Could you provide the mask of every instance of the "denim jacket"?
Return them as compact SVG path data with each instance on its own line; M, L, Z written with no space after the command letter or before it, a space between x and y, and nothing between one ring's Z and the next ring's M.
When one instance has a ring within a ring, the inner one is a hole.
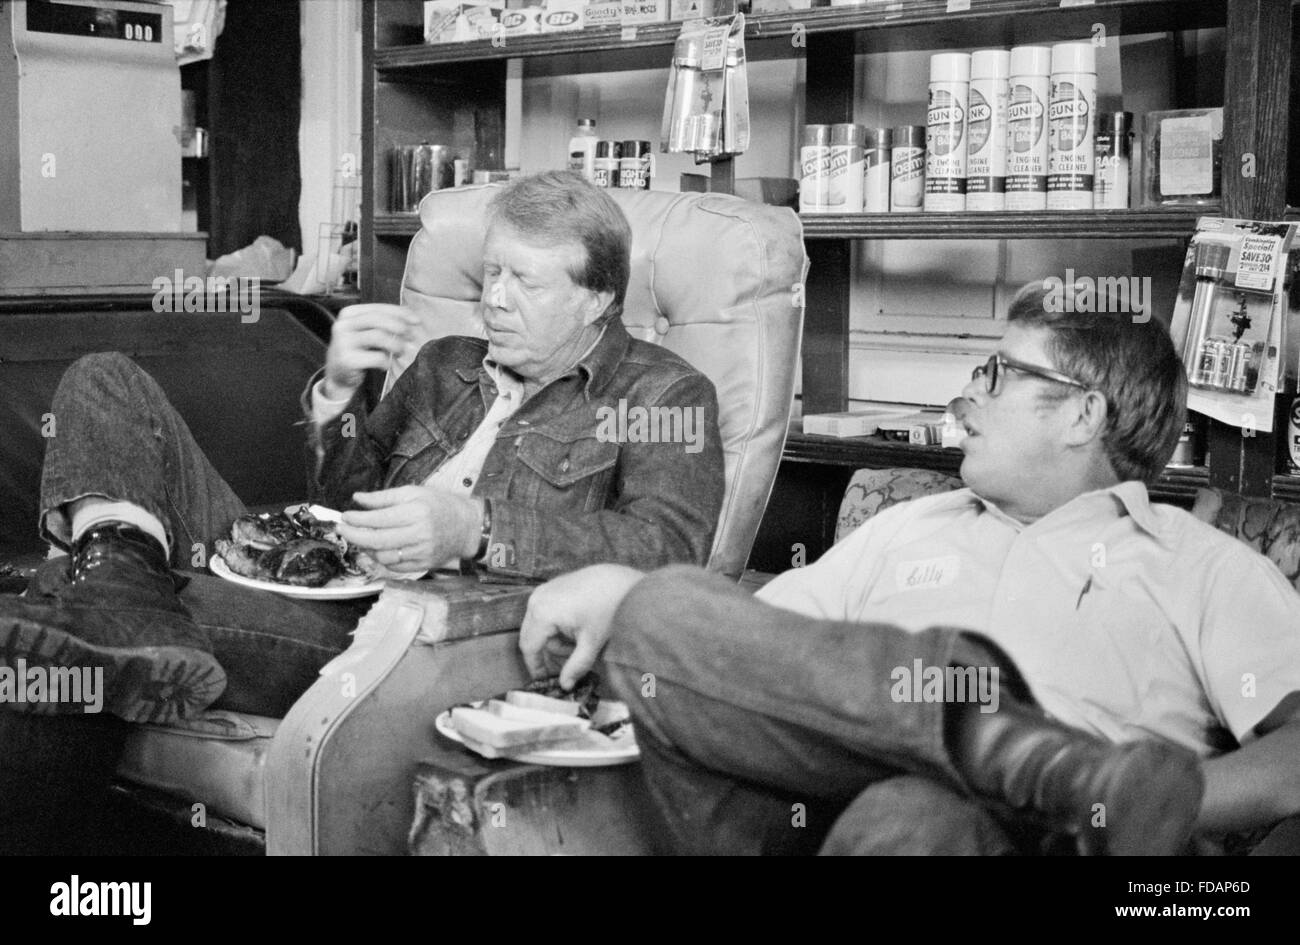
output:
M492 529L485 564L491 571L527 578L546 578L593 563L615 562L649 570L674 562L706 564L723 499L724 467L715 391L711 382L670 350L631 338L620 321L612 321L591 351L566 373L530 397L501 428L472 492L491 503ZM363 386L340 415L319 429L309 423L316 461L311 480L313 500L338 509L353 508L352 493L421 483L448 458L458 452L482 421L498 391L483 364L488 342L468 337L447 337L428 342L382 401L368 412Z

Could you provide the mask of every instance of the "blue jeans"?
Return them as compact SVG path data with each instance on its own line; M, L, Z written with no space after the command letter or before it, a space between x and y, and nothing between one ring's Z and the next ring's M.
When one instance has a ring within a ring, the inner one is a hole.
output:
M62 548L68 547L67 503L89 495L130 502L148 510L164 524L172 541L171 562L174 569L192 571L178 595L209 638L212 651L227 673L227 690L213 707L280 718L315 679L320 668L348 645L348 635L373 601L324 602L299 600L238 586L200 570L209 561L215 539L228 537L231 523L247 509L210 463L158 384L132 361L118 352L87 355L68 368L51 402L56 434L49 439L42 476L41 527L43 537ZM66 578L67 558L44 564L36 576L38 589L49 590Z
M891 671L919 658L927 667L997 661L1006 691L1028 703L1033 699L1013 663L992 644L981 640L973 652L968 634L940 627L912 635L891 626L815 621L759 602L729 581L681 565L656 571L639 582L619 607L603 667L615 694L629 705L636 723L643 771L669 843L679 852L739 854L848 852L1008 852L1010 845L970 794L944 743L945 707L941 702L898 702L891 697ZM909 840L874 834L872 824L919 820L931 805L955 830L945 837L936 828Z

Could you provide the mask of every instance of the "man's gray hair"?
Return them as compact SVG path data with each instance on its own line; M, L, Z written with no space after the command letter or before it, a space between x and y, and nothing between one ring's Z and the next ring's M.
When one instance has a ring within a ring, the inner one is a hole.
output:
M581 244L585 251L585 264L581 270L568 273L576 284L596 292L612 292L613 299L602 315L602 322L621 317L630 276L631 228L623 212L609 195L572 171L548 171L512 181L491 199L488 209L488 226L499 222L507 224L527 240L542 245Z
M1184 368L1164 324L1156 317L1140 321L1111 304L1090 306L1101 311L1064 311L1050 300L1048 287L1042 281L1028 284L1014 297L1008 312L1009 323L1049 329L1050 337L1046 347L1058 370L1100 391L1105 396L1109 417L1102 441L1114 472L1122 481L1138 480L1151 484L1161 475L1176 446L1185 422L1187 386Z

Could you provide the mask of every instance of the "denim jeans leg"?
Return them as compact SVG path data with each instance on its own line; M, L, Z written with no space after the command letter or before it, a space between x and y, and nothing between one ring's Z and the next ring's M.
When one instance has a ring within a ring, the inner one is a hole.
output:
M677 777L692 779L691 765L798 800L847 803L871 783L904 772L917 773L962 788L943 741L944 705L934 702L896 701L891 694L894 670L919 660L930 666L946 666L959 634L953 629L910 634L888 626L811 620L757 601L725 579L686 567L673 567L648 575L631 591L615 615L613 635L603 660L615 694L628 703L637 724L639 741L653 743L645 755L648 782L675 776L671 766L651 771L664 758L682 758Z
M1016 849L992 814L976 801L938 782L914 775L903 775L878 782L866 788L839 816L820 850L821 855L1014 855Z
M52 403L56 434L48 444L42 483L42 530L48 540L67 547L66 521L61 506L81 497L94 495L137 504L161 519L173 541L172 567L187 569L205 567L215 539L228 536L231 524L246 508L210 463L159 385L132 361L117 352L86 355L71 366L61 380ZM348 645L348 636L372 601L354 602L305 601L234 585L207 573L194 573L178 595L208 637L213 652L227 674L227 689L214 708L280 717L312 683L322 665ZM198 544L205 550L201 558L194 554Z
M48 441L42 477L41 524L42 538L66 549L69 525L63 506L81 497L96 496L137 504L158 518L167 529L173 545L172 565L179 568L194 568L195 545L204 546L204 562L214 539L227 535L232 522L246 508L202 452L188 428L155 380L127 357L114 351L83 356L68 368L55 391L51 407L56 433Z
M212 708L280 718L315 681L321 667L347 647L358 620L374 604L374 597L355 601L316 601L291 598L276 593L245 588L211 575L195 574L179 595L210 640L212 651L227 674L227 687Z
M682 855L813 855L844 804L803 794L786 794L706 769L655 739L639 737L642 773L659 820L657 836L670 852Z

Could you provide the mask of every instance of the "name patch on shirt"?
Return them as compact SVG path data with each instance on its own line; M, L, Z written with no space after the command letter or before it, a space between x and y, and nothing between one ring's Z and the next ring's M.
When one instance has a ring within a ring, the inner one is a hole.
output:
M900 591L908 591L939 588L952 584L957 578L960 568L959 556L954 555L940 557L905 561L898 563L895 574L896 587Z

